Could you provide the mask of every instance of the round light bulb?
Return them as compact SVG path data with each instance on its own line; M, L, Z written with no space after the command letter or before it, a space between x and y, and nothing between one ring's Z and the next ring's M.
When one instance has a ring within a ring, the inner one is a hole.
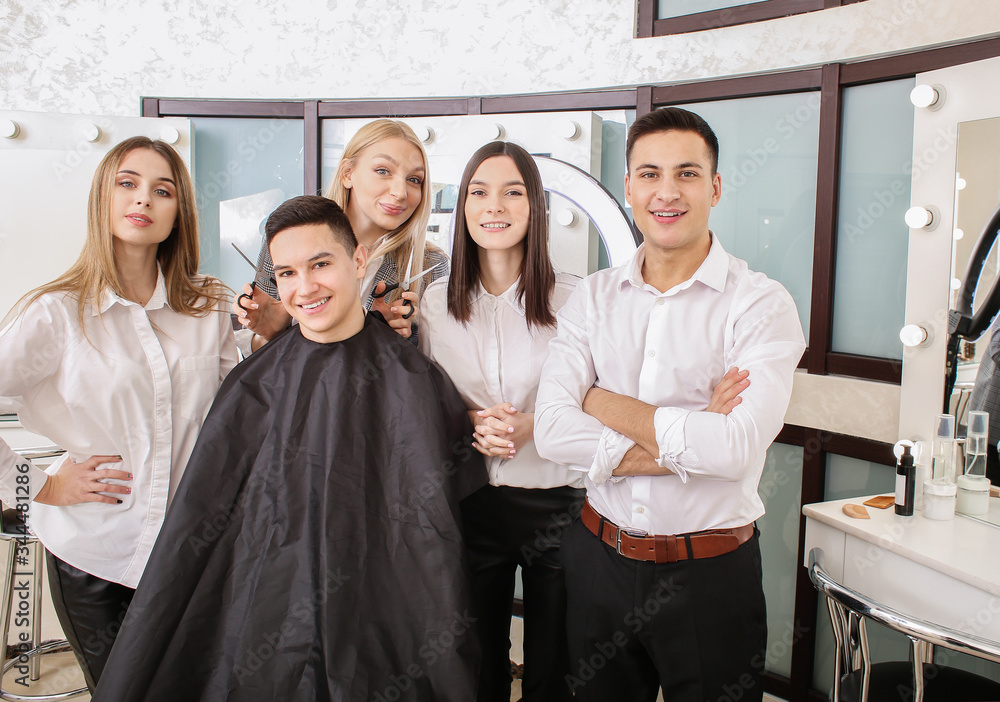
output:
M955 228L953 236L956 241L961 240L964 236L964 231L960 228Z
M965 189L967 185L967 181L961 177L956 177L956 190L960 191Z
M180 138L180 133L174 126L166 125L159 130L159 137L161 140L170 144L177 144Z
M16 138L20 132L20 127L15 121L8 119L0 119L0 134L3 138L12 139Z
M580 137L582 131L581 126L576 122L568 119L561 127L560 131L563 138L570 141L575 140Z
M81 126L80 134L87 142L98 142L103 134L101 130L96 124L88 123Z
M923 345L928 341L929 337L927 330L922 326L915 324L908 324L902 328L899 334L900 341L907 347L915 347Z
M929 228L933 225L935 220L932 211L926 207L916 206L908 209L904 215L904 219L908 227L914 229Z
M921 84L914 87L910 93L910 101L915 107L935 110L940 108L943 103L943 87L935 85Z
M559 211L556 218L559 225L565 227L571 227L577 222L577 214L575 210L571 208L567 208Z

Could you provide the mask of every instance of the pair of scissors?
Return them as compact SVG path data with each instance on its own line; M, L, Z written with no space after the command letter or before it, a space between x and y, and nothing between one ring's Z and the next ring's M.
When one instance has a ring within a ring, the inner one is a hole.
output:
M442 261L416 275L411 277L413 258L414 254L412 248L410 254L404 279L400 282L396 282L389 284L387 281L385 290L380 293L375 292L377 285L372 290L370 295L374 298L383 297L393 290L399 288L403 291L409 291L412 283L445 263ZM412 316L414 309L412 302L408 299L403 299L403 304L409 308L402 316L403 319L408 319Z
M255 264L238 248L234 242L230 242L232 246L249 265L255 270L256 274L253 281L251 283L251 288L252 292L256 288L257 278L261 272L261 267ZM252 302L252 294L241 293L237 299L237 305L246 311L250 311L248 308L242 305L243 298L246 298ZM270 280L272 286L277 286L273 276Z

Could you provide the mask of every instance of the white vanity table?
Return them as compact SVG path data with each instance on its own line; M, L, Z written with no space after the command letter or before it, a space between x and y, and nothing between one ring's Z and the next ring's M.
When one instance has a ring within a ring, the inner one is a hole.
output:
M912 518L897 516L892 508L885 510L867 507L871 519L849 518L841 509L847 503L861 504L867 497L805 505L802 509L806 519L805 550L807 568L810 551L817 549L818 564L836 581L902 613L945 627L1000 643L1000 558L1000 528L959 515L949 521L930 521L917 511ZM1000 498L991 498L991 512L1000 513Z

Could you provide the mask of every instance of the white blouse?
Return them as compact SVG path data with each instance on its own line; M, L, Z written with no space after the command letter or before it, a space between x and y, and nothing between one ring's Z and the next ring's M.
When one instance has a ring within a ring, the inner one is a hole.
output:
M46 470L54 474L68 457L79 463L94 455L121 455L124 461L101 466L133 473L130 495L113 494L122 504L86 503L61 507L32 502L48 476L0 440L0 499L9 506L27 505L26 515L32 529L51 552L69 564L104 579L134 588L138 583L170 502L219 386L237 360L228 306L223 303L206 316L196 317L175 312L167 305L164 280L159 274L154 294L145 307L106 292L98 309L91 305L80 328L76 301L64 293L46 294L31 304L0 335L0 411L15 411L26 429L44 436L67 451Z
M449 315L447 309L447 278L435 281L425 290L420 311L420 349L446 371L458 389L469 410L478 410L508 401L520 412L533 413L542 366L547 356L549 341L556 335L555 327L529 327L522 304L516 299L517 282L499 296L490 295L481 285L473 301L470 322L465 326ZM585 475L539 457L532 440L517 452L513 458L486 457L491 484L528 488L550 488L568 485L582 488ZM551 301L553 312L558 312L580 279L566 274L557 274Z

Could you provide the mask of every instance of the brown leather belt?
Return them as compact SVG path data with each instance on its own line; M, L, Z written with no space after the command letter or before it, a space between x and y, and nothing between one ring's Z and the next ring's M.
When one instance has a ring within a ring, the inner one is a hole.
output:
M603 517L590 505L589 501L585 501L581 515L582 520L587 529L622 556L633 559L658 563L672 563L683 560L709 558L730 553L748 540L755 533L753 524L730 529L711 530L677 535L638 535L618 527Z

